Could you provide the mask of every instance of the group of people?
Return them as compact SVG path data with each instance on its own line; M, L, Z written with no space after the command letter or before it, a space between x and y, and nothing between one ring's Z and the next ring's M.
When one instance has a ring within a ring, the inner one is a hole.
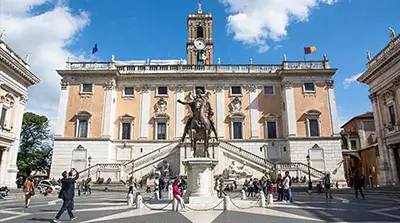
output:
M87 194L91 195L91 182L92 180L90 176L89 178L85 180L86 179L82 179L80 183L78 185L78 196L80 196L82 192L85 193L86 196Z
M0 187L0 199L2 199L7 196L8 196L9 190L7 187L8 186L2 186L4 187Z

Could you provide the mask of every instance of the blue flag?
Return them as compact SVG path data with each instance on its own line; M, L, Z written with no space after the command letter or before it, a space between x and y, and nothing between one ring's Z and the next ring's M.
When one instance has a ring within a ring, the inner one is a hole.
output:
M92 54L94 54L98 51L98 47L96 43L92 50Z

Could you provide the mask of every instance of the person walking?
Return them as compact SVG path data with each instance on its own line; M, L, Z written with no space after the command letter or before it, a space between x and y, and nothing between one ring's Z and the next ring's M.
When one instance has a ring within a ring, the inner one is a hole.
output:
M277 201L283 201L283 179L281 174L278 174L278 177L276 181L277 186L277 190L278 196Z
M365 199L365 195L364 197L363 189L365 182L364 178L358 173L360 172L356 172L355 176L354 177L354 182L355 196L357 200L358 198L358 191L359 191L364 201Z
M70 172L65 171L62 173L63 179L61 180L62 188L60 192L60 197L63 201L63 204L52 223L56 223L60 222L60 218L63 213L67 210L70 218L70 222L76 220L76 218L73 214L72 211L74 207L75 185L76 181L79 177L79 174L73 167ZM74 173L75 171L75 177L73 177Z
M181 206L181 210L182 212L186 212L187 211L183 200L183 194L179 189L178 185L179 183L179 179L176 179L173 184L173 195L176 200L177 198L178 203L176 207L176 211L178 209L178 205Z
M265 196L267 195L267 191L268 183L270 179L269 175L267 174L269 173L265 173L265 174L262 178L261 180L262 190Z
M35 185L34 187L33 181L31 176L28 176L26 179L24 184L23 185L23 190L25 194L25 208L29 208L30 203L31 199L31 197L35 195L35 190L34 192Z
M331 183L330 174L328 171L325 176L323 180L325 189L326 199L333 199L331 189Z

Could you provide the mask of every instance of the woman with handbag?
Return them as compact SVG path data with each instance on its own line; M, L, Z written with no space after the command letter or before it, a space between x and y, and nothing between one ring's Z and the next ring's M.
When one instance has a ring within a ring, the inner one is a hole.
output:
M25 194L25 207L28 208L29 208L31 197L35 195L34 186L33 182L32 181L32 177L30 176L28 177L27 177L25 182L23 186L23 190Z

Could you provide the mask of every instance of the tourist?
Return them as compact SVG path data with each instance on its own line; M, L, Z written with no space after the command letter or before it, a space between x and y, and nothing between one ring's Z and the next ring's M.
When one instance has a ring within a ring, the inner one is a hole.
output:
M110 191L110 185L111 181L112 181L110 177L109 177L105 183L106 185L105 191Z
M81 191L84 191L85 180L83 179L82 178L81 182L78 183L78 196L82 195L81 194Z
M286 171L285 173L285 177L283 182L284 196L284 201L285 199L291 202L293 202L293 198L291 188L291 178L289 172L290 171Z
M158 200L160 199L159 186L159 179L160 178L156 177L153 183L154 185L154 191L156 195L156 199Z
M224 179L222 175L220 175L218 179L219 191L218 189L219 194L219 198L222 198L223 196L223 189L224 189L223 187L224 183Z
M167 184L168 184L168 199L171 200L173 199L173 190L172 192L173 188L173 184L174 180L171 178L170 178Z
M354 180L354 186L356 199L358 199L358 191L359 191L363 199L364 201L365 199L365 197L363 192L363 188L365 184L365 179L360 175L358 171L355 173Z
M84 186L85 188L85 193L87 196L88 192L90 196L91 194L91 182L92 180L90 176L85 182Z
M254 195L254 186L252 178L251 177L248 183L247 190L248 188L248 193L247 197L253 197Z
M60 196L63 200L63 204L53 221L55 223L59 222L61 220L59 220L62 214L67 210L70 217L70 221L74 221L77 218L73 215L72 211L74 207L75 185L76 181L79 177L79 173L73 168L72 168L67 177L67 170L62 173L63 178L61 181L62 188L60 192ZM75 171L75 177L73 177L74 173Z
M136 187L133 183L132 186L130 186L127 198L128 198L128 205L134 206L133 205L135 202L137 191Z
M183 176L182 176L180 180L179 187L180 191L181 191L183 197L186 193L187 187L187 183Z
M35 185L34 187L33 181L31 176L30 176L28 177L27 177L25 182L23 186L23 190L25 194L25 207L28 208L29 208L30 203L31 199L31 197L35 195L35 190L34 192Z
M325 176L323 180L324 185L325 189L326 199L332 199L333 197L332 198L331 187L331 183L330 174L328 171Z
M277 188L278 196L277 201L283 201L283 179L281 174L278 174L277 181L276 179Z
M149 177L146 179L146 193L150 193L151 191L150 186L151 188L151 181Z
M274 183L273 185L272 181L268 180L267 185L268 185L267 188L267 203L270 205L274 204L273 203L273 199L274 187Z
M176 179L173 184L173 195L176 200L177 198L178 203L176 207L176 210L178 210L178 205L182 206L181 207L181 211L183 212L185 212L187 211L185 206L183 198L183 194L179 189L178 185L179 183L179 179Z
M162 194L163 190L165 187L165 180L164 176L161 176L159 179L159 185L158 190L159 194L159 198L162 199Z
M267 195L267 191L268 183L270 180L270 178L268 174L266 173L265 173L261 180L261 181L262 188L264 195Z
M134 188L136 191L136 187L134 183L133 184L132 176L128 181L128 183L129 187L127 196L128 198L131 193L132 195Z

